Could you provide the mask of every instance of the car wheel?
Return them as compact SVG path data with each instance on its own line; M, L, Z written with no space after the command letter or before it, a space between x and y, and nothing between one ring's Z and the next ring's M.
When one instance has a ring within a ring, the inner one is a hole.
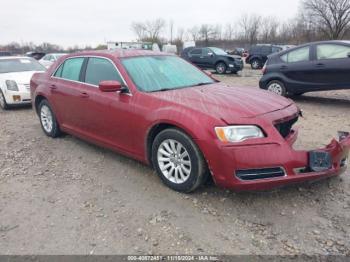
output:
M251 65L252 69L256 69L254 70L259 69L261 68L261 64L259 60L258 59L254 59L251 61Z
M188 135L177 129L166 129L158 134L153 142L152 151L152 162L159 176L165 185L176 191L188 193L193 191L205 182L208 174L204 158L197 146Z
M215 68L217 73L220 74L224 74L226 72L227 68L226 64L222 62L220 62L216 64L216 68Z
M46 135L50 137L55 138L61 135L61 132L55 116L49 103L47 100L43 100L39 105L39 116L41 125L43 130Z
M9 107L3 94L2 90L0 90L0 107L5 110L9 108L7 107Z
M267 90L274 93L282 96L286 96L286 90L284 85L281 81L273 80L267 86Z

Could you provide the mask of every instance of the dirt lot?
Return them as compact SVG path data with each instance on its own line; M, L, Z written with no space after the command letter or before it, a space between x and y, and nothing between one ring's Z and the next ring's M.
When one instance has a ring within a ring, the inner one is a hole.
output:
M135 161L69 136L54 140L43 135L36 114L29 108L0 112L0 254L209 254L350 254L350 171L339 177L309 185L295 186L265 193L237 193L219 189L212 185L206 186L194 194L186 195L174 192L165 187L151 169ZM304 111L305 119L298 121L302 131L296 147L309 149L325 145L335 136L337 130L350 130L350 90L308 94L295 100ZM250 88L257 88L259 73L246 70L243 74L220 77L225 82Z

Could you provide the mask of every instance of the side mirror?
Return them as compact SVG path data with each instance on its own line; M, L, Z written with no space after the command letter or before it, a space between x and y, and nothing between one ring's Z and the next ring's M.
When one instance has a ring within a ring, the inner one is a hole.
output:
M214 53L210 52L207 54L212 57L214 56Z
M350 51L347 55L350 59Z
M115 80L111 81L101 81L99 84L99 88L101 92L115 92L120 91L122 90L122 86L120 82L118 81L114 81Z

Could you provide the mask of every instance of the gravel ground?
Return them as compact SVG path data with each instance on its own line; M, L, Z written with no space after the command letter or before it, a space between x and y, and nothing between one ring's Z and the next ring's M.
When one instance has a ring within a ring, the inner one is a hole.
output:
M209 185L190 195L179 194L165 187L150 168L118 154L90 144L68 135L56 140L46 137L41 130L38 119L30 107L0 112L0 254L7 254L277 254L281 255L298 254L350 254L350 184L349 171L342 176L306 185L293 186L270 192L256 193L235 193ZM295 147L309 149L327 145L338 130L350 130L350 90L308 94L296 99L297 104L304 110L305 118L298 122L302 132ZM242 74L217 77L225 82L256 89L260 72L247 69Z

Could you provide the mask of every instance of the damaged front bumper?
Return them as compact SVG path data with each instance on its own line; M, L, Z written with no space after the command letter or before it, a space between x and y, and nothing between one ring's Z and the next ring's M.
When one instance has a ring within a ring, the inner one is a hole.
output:
M298 130L291 130L290 134L284 139L285 143L274 143L254 144L241 146L221 147L220 151L220 161L208 161L216 184L222 187L237 190L251 191L256 190L268 190L273 188L280 187L290 184L316 180L338 175L342 173L346 170L350 145L350 134L346 132L341 132L338 140L334 139L324 148L310 151L294 150L292 146L297 138Z

